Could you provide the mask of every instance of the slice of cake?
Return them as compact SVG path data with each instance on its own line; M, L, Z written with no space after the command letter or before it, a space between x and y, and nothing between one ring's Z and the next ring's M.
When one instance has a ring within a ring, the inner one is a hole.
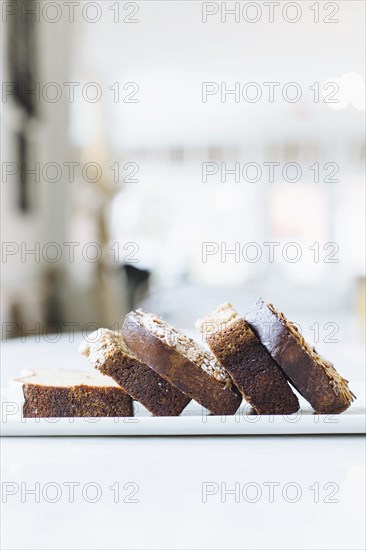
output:
M276 310L272 304L266 304L260 299L251 307L246 316L247 321L263 344L293 385L299 392L312 406L316 412L327 414L341 413L347 409L355 398L354 394L348 389L348 381L342 378L331 363L320 356L315 350L307 344L295 325L286 319L283 313Z
M234 414L240 405L241 397L230 377L225 370L216 360L213 355L201 347L193 340L154 315L138 310L127 314L122 330L124 339L129 348L144 362L159 375L214 414L219 415L225 415Z
M22 383L24 398L23 417L128 417L133 416L133 406L131 397L112 379L97 372L88 373L81 371L55 369L34 370L30 375L17 380Z
M88 358L92 366L102 373L111 377L134 399L139 402L155 416L178 416L190 401L190 398L173 386L167 381L157 374L134 354L126 345L120 332L104 329L100 329L89 335L80 347L80 352Z
M258 414L290 414L296 412L299 408L299 402L281 370L257 338L252 330L243 318L239 317L236 311L228 302L219 307L212 313L201 320L197 321L196 326L216 358L229 374L247 402L251 405Z

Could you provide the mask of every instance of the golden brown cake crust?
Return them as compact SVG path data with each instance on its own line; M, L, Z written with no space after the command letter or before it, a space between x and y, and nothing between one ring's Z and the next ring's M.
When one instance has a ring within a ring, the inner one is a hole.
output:
M272 304L267 304L259 300L250 309L245 318L268 351L281 368L289 380L299 392L312 406L316 412L324 414L334 414L343 412L350 406L355 397L348 387L348 382L340 376L332 364L325 360L312 348L306 343L295 326L280 312L276 310Z
M283 373L259 341L249 326L243 318L239 317L230 304L224 304L208 316L198 323L202 331L206 323L213 328L206 336L206 340L212 352L231 376L234 382L246 400L255 410L259 414L291 414L299 410L299 402L289 385Z
M122 330L125 341L128 346L141 360L162 377L214 414L219 415L227 415L234 414L240 405L241 397L225 372L222 382L215 377L222 373L210 374L176 349L174 342L168 344L166 340L155 335L139 322L139 316L144 315L141 311L137 316L133 313L127 315Z

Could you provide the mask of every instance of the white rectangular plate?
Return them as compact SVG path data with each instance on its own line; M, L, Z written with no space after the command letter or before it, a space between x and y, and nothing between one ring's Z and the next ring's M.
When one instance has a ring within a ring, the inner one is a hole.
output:
M288 416L259 416L251 414L251 409L244 404L234 416L213 416L200 406L192 401L179 417L153 417L140 405L135 403L135 416L131 418L64 418L26 419L22 418L22 404L23 396L20 383L14 385L12 381L19 376L25 364L27 369L46 368L51 364L56 368L82 369L86 371L90 368L85 360L85 366L77 350L82 335L69 344L69 335L65 334L64 339L57 344L57 354L54 345L29 341L23 343L18 340L10 341L4 347L7 354L2 353L2 361L3 367L1 372L2 400L0 423L0 433L4 436L117 436L210 435L270 435L283 434L287 435L308 434L358 434L366 432L364 368L364 346L352 342L337 349L332 358L351 382L351 387L358 398L349 409L340 415L316 415L307 402L300 397L300 410L297 414Z
M208 435L270 435L283 434L287 435L306 434L352 434L365 433L366 420L365 408L354 405L347 411L339 415L317 415L302 401L301 408L298 413L286 416L280 415L253 415L247 405L242 406L234 416L213 416L208 414L206 410L192 401L180 417L153 417L140 405L136 405L135 417L127 418L45 418L41 419L23 418L21 412L21 404L13 403L3 403L0 427L2 436L119 436Z

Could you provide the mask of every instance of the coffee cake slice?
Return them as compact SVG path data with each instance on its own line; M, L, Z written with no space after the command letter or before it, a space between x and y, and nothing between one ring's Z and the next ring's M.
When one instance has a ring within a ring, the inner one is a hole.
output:
M93 367L102 373L111 377L135 400L139 402L155 416L179 416L190 401L188 397L156 373L135 355L127 346L121 333L107 329L100 329L89 335L82 343L80 347L81 353L87 357Z
M112 379L97 372L89 373L82 371L55 369L34 370L30 375L17 379L22 385L24 397L23 417L133 417L133 406L131 397Z
M200 346L196 342L155 315L138 310L127 314L122 330L124 339L129 348L143 361L158 374L214 414L219 415L227 415L234 414L240 405L241 397L232 380L225 370L216 360L213 355Z
M250 309L245 318L265 347L293 385L318 413L329 414L341 413L347 409L355 398L354 394L348 389L348 381L342 378L331 363L319 355L314 348L307 344L296 326L286 319L285 315L275 309L273 305L259 299Z
M239 316L230 303L224 303L210 314L196 322L196 327L201 334L216 358L229 374L247 402L253 407L257 414L290 414L296 412L299 408L299 402L281 370L258 339L245 320Z

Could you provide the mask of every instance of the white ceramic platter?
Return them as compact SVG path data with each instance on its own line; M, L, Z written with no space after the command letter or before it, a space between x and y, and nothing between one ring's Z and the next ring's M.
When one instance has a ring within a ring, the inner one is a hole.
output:
M365 433L366 420L365 409L356 403L347 411L339 415L317 415L302 401L301 408L298 413L288 416L278 415L260 416L251 414L250 407L243 405L234 416L213 416L208 414L206 410L192 401L180 417L152 417L141 405L135 404L135 416L130 418L53 418L35 419L22 417L22 404L3 401L2 410L0 425L2 436L136 436L189 435L268 435L283 434L287 435L304 434L350 434Z

